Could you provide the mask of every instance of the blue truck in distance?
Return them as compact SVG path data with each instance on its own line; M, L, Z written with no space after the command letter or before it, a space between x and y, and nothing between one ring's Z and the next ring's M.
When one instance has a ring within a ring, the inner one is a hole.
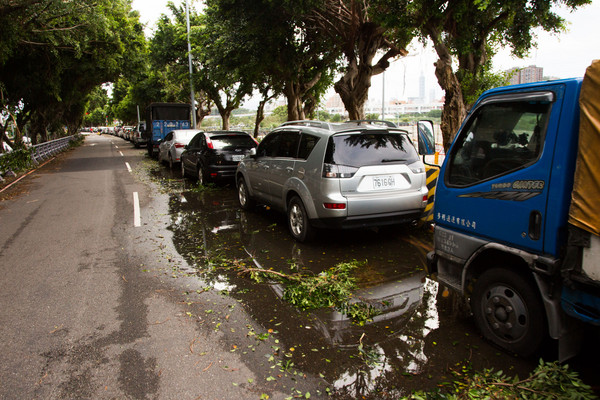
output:
M146 124L145 137L147 140L148 156L153 157L158 156L158 147L160 143L170 131L178 129L191 129L190 117L191 105L183 103L151 103L146 109Z
M600 60L596 60L588 68L584 77L502 87L484 92L469 112L455 138L441 167L435 193L434 212L434 250L428 254L428 271L443 285L467 297L476 324L485 338L508 351L525 356L535 354L548 336L558 342L558 359L565 360L577 353L581 344L583 322L600 326Z

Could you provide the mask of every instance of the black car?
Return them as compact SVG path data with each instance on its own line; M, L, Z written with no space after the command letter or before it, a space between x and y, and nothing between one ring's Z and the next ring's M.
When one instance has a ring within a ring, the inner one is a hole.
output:
M187 175L192 176L197 178L201 184L211 181L233 178L238 164L243 158L254 153L258 143L248 134L240 131L212 131L210 132L200 132L186 145L181 157L181 168L183 178Z

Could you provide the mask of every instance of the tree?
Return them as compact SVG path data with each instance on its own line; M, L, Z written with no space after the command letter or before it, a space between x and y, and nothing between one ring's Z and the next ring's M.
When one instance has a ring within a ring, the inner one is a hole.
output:
M7 39L0 45L3 51L0 57L0 86L3 92L3 108L20 103L18 120L21 125L29 121L33 130L32 142L47 140L49 132L59 134L65 124L72 133L81 122L88 94L101 83L115 79L131 62L144 39L138 14L131 11L130 0L98 0L94 3L53 0L15 0L0 6L0 28Z
M163 13L157 24L157 30L150 41L149 50L149 56L150 64L146 73L151 83L150 85L144 84L145 88L149 90L160 88L160 93L154 93L146 104L150 102L190 102L190 80L188 59L187 40L186 11L184 5L176 6L170 1L167 6L171 12L172 18ZM205 116L210 114L211 102L206 93L199 87L194 79L196 121L198 128ZM194 26L201 26L201 16L191 7L190 14L190 23ZM197 64L195 67L194 75L197 75Z
M207 13L213 21L228 29L225 33L227 40L216 41L212 51L224 51L221 61L231 68L235 68L244 81L253 83L254 89L263 94L263 105L269 98L282 94L287 98L289 120L304 119L306 114L305 106L310 108L326 89L324 81L331 81L336 59L340 57L334 50L328 37L324 36L302 18L310 8L308 3L291 1L274 2L269 0L212 0L207 2ZM257 115L257 121L262 120L260 109Z
M370 13L372 8L369 0L324 0L320 6L313 9L306 17L315 24L319 31L329 36L334 44L343 55L345 63L344 73L334 86L335 90L340 96L350 119L364 119L364 105L367 100L372 76L382 73L389 67L390 59L408 54L405 48L411 40L410 27L402 35L388 36L390 29L372 20ZM379 59L375 60L379 53Z
M385 14L378 13L380 22L389 27L411 26L423 41L430 40L438 56L435 73L439 84L445 92L445 101L442 117L441 126L444 142L444 149L448 148L463 119L470 104L480 93L499 80L491 76L491 60L499 46L510 47L515 56L522 57L536 46L533 29L540 28L550 32L559 33L564 30L564 20L552 10L553 6L563 5L572 10L583 5L591 3L591 0L508 0L504 1L478 0L419 0L415 1L397 0L372 0L380 10L385 10ZM453 67L456 62L459 68L455 71Z

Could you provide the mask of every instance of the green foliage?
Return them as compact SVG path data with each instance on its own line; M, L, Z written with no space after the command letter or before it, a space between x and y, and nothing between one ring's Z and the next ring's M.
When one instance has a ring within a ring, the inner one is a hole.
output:
M357 268L365 264L365 262L355 261L338 264L334 267L322 272L315 276L307 276L300 278L289 279L287 280L283 299L289 302L300 309L305 310L328 307L345 308L347 302L356 286L356 280L352 276L352 272Z
M269 270L259 269L246 269L241 272L249 272L252 279L259 283L268 280L274 280L280 282L284 287L283 299L301 310L309 310L321 308L332 308L344 313L356 324L363 325L374 316L378 314L378 310L362 302L350 302L353 292L357 289L356 280L353 275L355 270L365 265L366 261L353 260L348 262L340 263L335 266L316 275L289 275Z
M23 146L19 146L12 151L7 153L5 153L0 156L0 173L3 174L9 171L16 173L33 168L34 166L33 158L32 157L33 149L28 149Z
M496 87L505 86L509 83L509 77L504 72L496 73L491 70L491 61L489 61L484 65L482 66L478 76L471 71L463 69L457 71L457 76L460 82L464 101L467 106L473 105L481 94L485 91Z
M452 371L455 379L450 387L429 392L418 391L402 399L419 400L460 400L467 399L471 400L482 399L547 400L545 399L561 400L573 399L586 400L597 399L591 388L582 382L577 373L571 370L568 365L562 365L557 362L547 362L540 360L538 367L532 372L528 378L521 380L517 377L508 377L501 371L495 371L486 368L483 372L472 374L469 368L465 368L461 371Z
M0 6L0 86L2 90L2 108L22 104L17 119L22 124L29 122L33 131L40 135L42 141L47 140L47 134L63 135L62 127L66 125L70 134L74 133L82 121L88 94L98 85L112 80L134 67L139 59L138 53L145 40L138 14L131 11L130 0L99 0L92 2L83 2L48 0L5 2Z

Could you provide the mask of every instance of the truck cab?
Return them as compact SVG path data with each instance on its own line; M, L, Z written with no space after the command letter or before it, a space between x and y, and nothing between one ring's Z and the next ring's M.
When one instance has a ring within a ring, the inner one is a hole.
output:
M546 335L559 340L559 357L565 359L576 352L578 329L561 305L565 284L566 256L568 247L569 219L574 177L579 152L580 94L583 80L578 78L569 79L503 87L487 91L477 101L460 128L441 168L435 193L434 218L434 250L429 256L429 272L435 275L439 282L470 299L471 311L484 337L507 350L523 355L530 355L538 349Z

